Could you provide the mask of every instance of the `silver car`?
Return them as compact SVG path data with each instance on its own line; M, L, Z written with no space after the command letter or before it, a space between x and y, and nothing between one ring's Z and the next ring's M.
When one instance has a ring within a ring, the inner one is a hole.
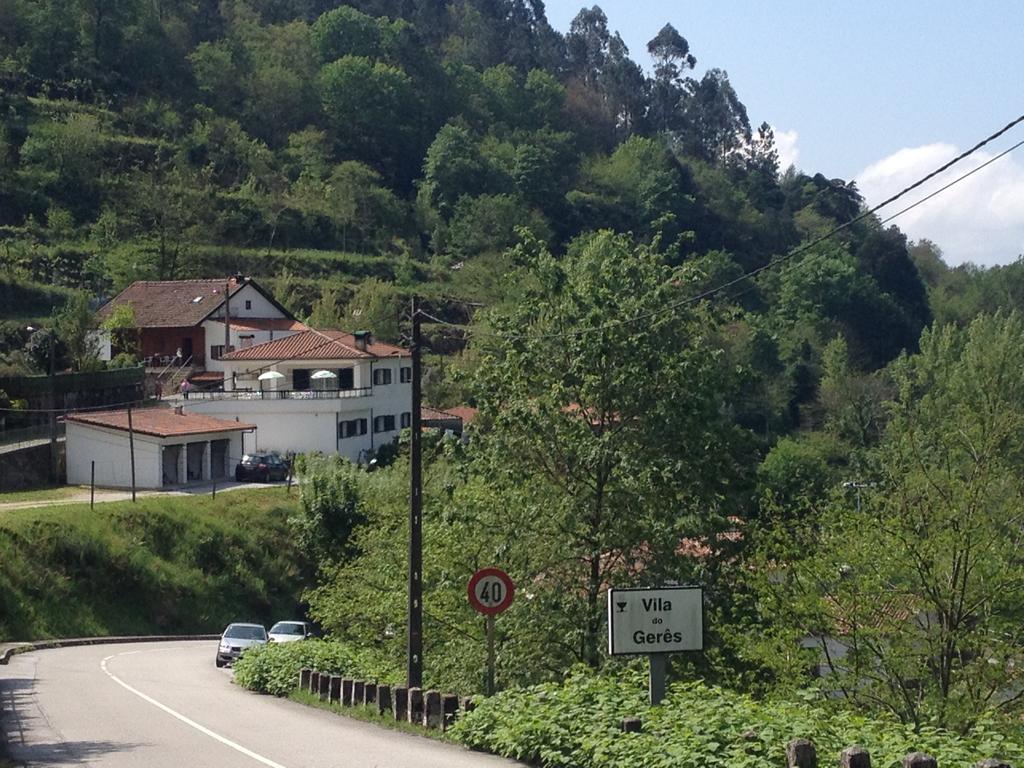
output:
M268 635L266 630L262 625L246 623L232 623L225 630L220 639L215 661L217 667L222 667L238 658L244 649L256 645L266 644L268 640Z
M269 642L284 643L307 639L313 636L312 626L308 622L294 621L279 621L270 628L269 633Z

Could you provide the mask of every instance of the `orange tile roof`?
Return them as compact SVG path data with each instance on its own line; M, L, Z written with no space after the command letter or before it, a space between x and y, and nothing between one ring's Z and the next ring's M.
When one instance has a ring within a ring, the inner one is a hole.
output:
M475 418L478 412L478 409L468 406L459 406L447 409L446 408L446 413L461 419L464 425L470 424Z
M371 359L391 357L407 357L411 355L408 350L392 345L379 342L369 343L365 352L357 348L353 334L340 331L319 331L309 330L233 352L223 355L221 359L227 361L271 361L304 360Z
M225 432L256 429L253 425L191 413L179 413L169 408L150 408L132 411L132 430L136 433L160 437L174 437L206 433ZM128 414L126 410L71 414L66 417L66 421L74 422L124 431L128 431Z
M307 331L309 327L297 320L286 318L239 318L231 317L230 322L231 329L246 331L246 330L257 331L280 330ZM212 318L219 322L223 322L223 318Z

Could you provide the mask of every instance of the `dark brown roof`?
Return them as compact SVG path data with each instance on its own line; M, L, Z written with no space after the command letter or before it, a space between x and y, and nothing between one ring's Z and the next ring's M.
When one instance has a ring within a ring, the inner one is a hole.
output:
M253 425L191 413L179 413L169 408L151 408L132 411L132 430L136 433L161 437L172 437L206 433L225 432L256 429ZM124 431L128 431L128 410L72 414L66 417L66 421L74 422Z
M137 326L141 328L152 327L189 327L197 325L223 303L226 284L233 295L244 286L233 278L225 279L185 280L177 281L138 281L131 284L98 311L101 320L109 316L115 307L127 304L133 307Z
M295 318L254 281L244 277L240 283L235 277L225 278L167 281L137 281L126 288L109 302L98 310L97 314L101 321L110 315L115 307L127 304L133 307L136 323L139 328L175 327L193 327L200 323L223 304L226 285L232 296L249 284L267 298L293 323ZM249 319L239 321L246 323L258 322L262 319Z
M374 341L368 344L366 351L358 350L353 334L337 331L319 331L309 330L280 339L267 342L223 355L221 359L227 361L270 361L303 360L371 359L391 357L409 357L409 351L396 346Z

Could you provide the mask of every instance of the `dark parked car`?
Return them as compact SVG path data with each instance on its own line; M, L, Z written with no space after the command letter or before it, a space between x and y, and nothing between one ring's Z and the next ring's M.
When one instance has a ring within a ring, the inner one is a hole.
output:
M288 477L290 468L288 462L276 454L245 454L235 469L235 477L236 481L254 480L260 482L266 482L274 480L283 480Z

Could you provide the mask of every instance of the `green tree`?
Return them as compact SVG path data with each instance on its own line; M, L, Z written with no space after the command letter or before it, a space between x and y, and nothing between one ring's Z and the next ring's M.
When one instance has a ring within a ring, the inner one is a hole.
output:
M875 486L864 489L859 501L836 495L821 519L814 553L785 569L777 567L762 609L790 634L815 640L813 651L828 671L822 682L823 692L839 692L857 706L886 711L919 728L936 725L968 732L985 713L1019 714L1024 703L1021 665L1024 539L1022 535L1024 486L1019 470L1024 451L1024 382L1014 372L1024 365L1024 324L1017 314L978 317L966 328L936 327L923 334L920 354L901 358L893 368L898 392L884 439L872 456Z
M350 330L371 330L379 340L395 343L399 340L400 332L399 320L400 312L400 297L393 285L372 277L360 283L346 307L345 314L346 328Z
M99 343L95 333L96 329L95 315L90 305L88 294L75 292L55 318L55 329L57 334L67 348L73 371L89 371L99 367Z
M675 554L682 538L709 536L724 525L723 483L729 475L730 429L722 418L721 399L727 386L713 350L702 344L715 323L700 307L664 312L690 278L666 265L657 251L603 231L575 242L565 259L557 259L534 242L519 249L526 289L524 300L489 317L490 332L481 336L482 361L476 382L477 400L489 429L479 435L481 470L495 480L509 537L530 537L535 571L525 576L537 604L551 619L545 638L570 659L600 664L601 591L606 585L651 584L695 578L698 563ZM621 322L642 315L644 322Z
M137 357L139 348L139 330L133 307L129 304L119 304L113 308L109 315L101 322L101 328L110 333L112 352L113 356L125 354Z

